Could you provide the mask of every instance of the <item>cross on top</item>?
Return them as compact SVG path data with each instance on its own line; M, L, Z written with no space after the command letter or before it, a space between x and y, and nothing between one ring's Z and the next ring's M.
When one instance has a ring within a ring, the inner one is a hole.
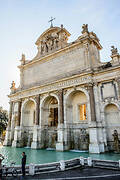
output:
M53 27L53 22L52 21L56 19L52 17L51 18L48 22L52 24L51 25L50 27Z

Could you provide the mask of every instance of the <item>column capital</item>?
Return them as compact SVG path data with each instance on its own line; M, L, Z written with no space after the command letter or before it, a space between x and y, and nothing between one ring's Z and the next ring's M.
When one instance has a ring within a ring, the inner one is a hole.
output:
M115 79L116 82L120 82L120 76L116 76Z

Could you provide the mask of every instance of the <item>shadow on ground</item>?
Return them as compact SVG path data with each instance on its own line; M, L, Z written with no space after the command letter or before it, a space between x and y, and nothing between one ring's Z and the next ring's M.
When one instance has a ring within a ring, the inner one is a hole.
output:
M97 168L87 168L79 169L81 168L77 168L75 169L64 171L59 172L55 173L47 173L33 176L19 177L16 178L12 177L4 178L1 180L28 180L26 179L33 180L45 180L43 179L50 180L64 180L64 179L68 180L72 179L70 180L79 180L83 179L87 180L89 179L94 180L98 180L102 179L107 180L120 180L120 171L116 170L112 170Z

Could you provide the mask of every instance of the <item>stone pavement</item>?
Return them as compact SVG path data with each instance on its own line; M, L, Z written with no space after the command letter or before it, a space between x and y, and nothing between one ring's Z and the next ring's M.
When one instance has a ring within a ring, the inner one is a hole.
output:
M13 178L15 177L4 178L1 180L28 180L26 179L33 180L45 180L43 179L50 180L65 180L63 179L70 180L77 180L81 179L86 180L90 179L93 180L100 180L104 178L104 180L120 180L120 171L116 170L103 169L99 168L91 168L87 167L82 169L78 168L74 169L65 171L63 171L55 173L56 172L52 173L48 173L32 176L21 177Z

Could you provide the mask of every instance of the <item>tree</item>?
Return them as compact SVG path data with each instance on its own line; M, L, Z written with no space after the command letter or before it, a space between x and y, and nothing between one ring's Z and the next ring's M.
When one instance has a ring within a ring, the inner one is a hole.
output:
M8 121L8 113L5 109L4 111L2 107L0 107L0 135L2 135L3 131L6 129Z

